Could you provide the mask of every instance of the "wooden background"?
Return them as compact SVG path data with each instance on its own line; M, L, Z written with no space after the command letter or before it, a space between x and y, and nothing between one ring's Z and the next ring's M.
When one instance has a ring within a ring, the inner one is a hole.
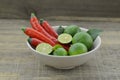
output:
M10 18L25 19L29 18L31 12L37 13L35 14L40 18L49 18L53 19L57 17L56 16L64 17L65 16L72 17L70 16L77 17L108 17L120 17L120 0L0 0L0 18Z
M28 37L20 30L22 26L29 26L30 24L28 20L13 20L1 19L0 22L0 80L120 80L120 23L106 22L91 22L71 21L51 21L50 19L49 23L52 25L69 25L73 24L77 25L81 27L90 28L96 28L104 30L101 35L102 41L102 43L100 47L97 51L95 55L92 56L94 57L84 64L73 69L68 70L64 70L54 69L54 68L43 65L40 63L40 59L35 56L34 55L31 50L27 47L26 41Z
M0 0L0 80L120 80L120 6L120 0ZM96 53L91 60L80 66L73 69L67 70L60 70L47 66L41 64L39 59L36 58L32 53L25 43L27 38L21 30L22 25L23 26L30 26L29 19L31 12L34 12L37 16L38 18L42 18L53 19L47 21L52 25L72 25L72 24L87 28L94 28L101 29L104 31L101 35L102 40L102 44ZM95 18L93 23L89 17L93 17ZM99 17L100 22L96 22L97 18L94 17ZM85 19L88 21L84 22L82 22L81 19ZM118 21L119 21L119 22L106 22L109 21L114 21L112 20ZM105 22L105 18L107 18L106 20ZM112 19L115 18L117 19Z

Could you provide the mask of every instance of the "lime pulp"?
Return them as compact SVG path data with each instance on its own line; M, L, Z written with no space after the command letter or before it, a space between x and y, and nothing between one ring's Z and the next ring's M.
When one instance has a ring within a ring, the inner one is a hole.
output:
M53 48L50 44L46 43L41 43L36 47L36 51L41 52L39 53L50 54L52 52L52 48Z
M58 37L58 41L61 43L66 44L71 42L72 40L72 36L70 34L64 33L62 35L61 33Z

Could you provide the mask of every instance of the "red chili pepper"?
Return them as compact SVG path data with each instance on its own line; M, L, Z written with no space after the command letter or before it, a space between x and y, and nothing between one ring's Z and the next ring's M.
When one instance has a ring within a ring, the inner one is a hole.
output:
M44 42L36 38L28 38L28 42L33 46L31 47L35 47L39 44Z
M48 33L56 38L58 37L58 35L56 31L52 28L48 22L42 19L41 18L40 22L43 27Z
M54 42L43 34L39 32L36 30L35 30L32 28L26 27L28 28L23 27L22 29L24 33L30 37L35 38L36 38L50 44L50 45L54 46L56 44Z
M32 28L33 28L38 31L42 33L52 40L55 41L57 41L57 39L53 37L47 32L46 31L39 23L37 18L36 18L35 18L36 16L35 15L31 15L31 19L30 22L32 26ZM35 21L34 19L33 21L34 17L35 19Z
M60 44L62 47L68 51L70 46L69 44L62 44L57 41L56 44Z
M67 45L61 44L68 52L70 45L66 44Z
M39 23L39 21L38 20L34 13L31 13L30 23L31 22L37 21L35 22Z

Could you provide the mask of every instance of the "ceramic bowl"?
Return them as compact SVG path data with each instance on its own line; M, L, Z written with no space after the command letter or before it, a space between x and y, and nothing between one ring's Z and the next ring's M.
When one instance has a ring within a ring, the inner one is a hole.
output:
M92 58L93 58L94 54L96 54L98 49L99 48L101 44L101 39L99 35L94 42L93 45L93 49L90 51L82 54L71 56L61 56L47 55L46 54L37 52L36 50L32 48L30 44L27 42L28 47L29 47L32 52L40 61L42 63L46 65L51 66L55 68L62 69L69 69L73 68L77 66L79 66L83 64ZM82 29L80 30L87 31L87 29L83 28L79 28ZM57 26L53 26L54 29L57 29L59 27ZM66 27L65 25L64 27Z

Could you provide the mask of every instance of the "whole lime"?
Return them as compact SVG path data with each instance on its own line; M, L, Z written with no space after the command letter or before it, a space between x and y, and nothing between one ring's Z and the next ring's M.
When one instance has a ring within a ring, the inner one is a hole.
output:
M63 48L60 44L56 44L53 48L53 50L56 50L58 48Z
M57 48L53 53L53 55L60 56L67 56L67 51L63 48Z
M88 51L86 46L82 43L76 43L72 45L71 44L71 48L70 46L68 53L69 51L69 55L75 55L84 53Z
M93 45L93 40L91 36L86 32L80 32L76 33L73 37L72 42L73 44L76 43L80 42L81 43L85 44L89 51Z
M67 33L71 35L72 36L74 36L79 30L80 32L80 28L78 26L74 25L70 25L68 26L64 29L64 33Z

